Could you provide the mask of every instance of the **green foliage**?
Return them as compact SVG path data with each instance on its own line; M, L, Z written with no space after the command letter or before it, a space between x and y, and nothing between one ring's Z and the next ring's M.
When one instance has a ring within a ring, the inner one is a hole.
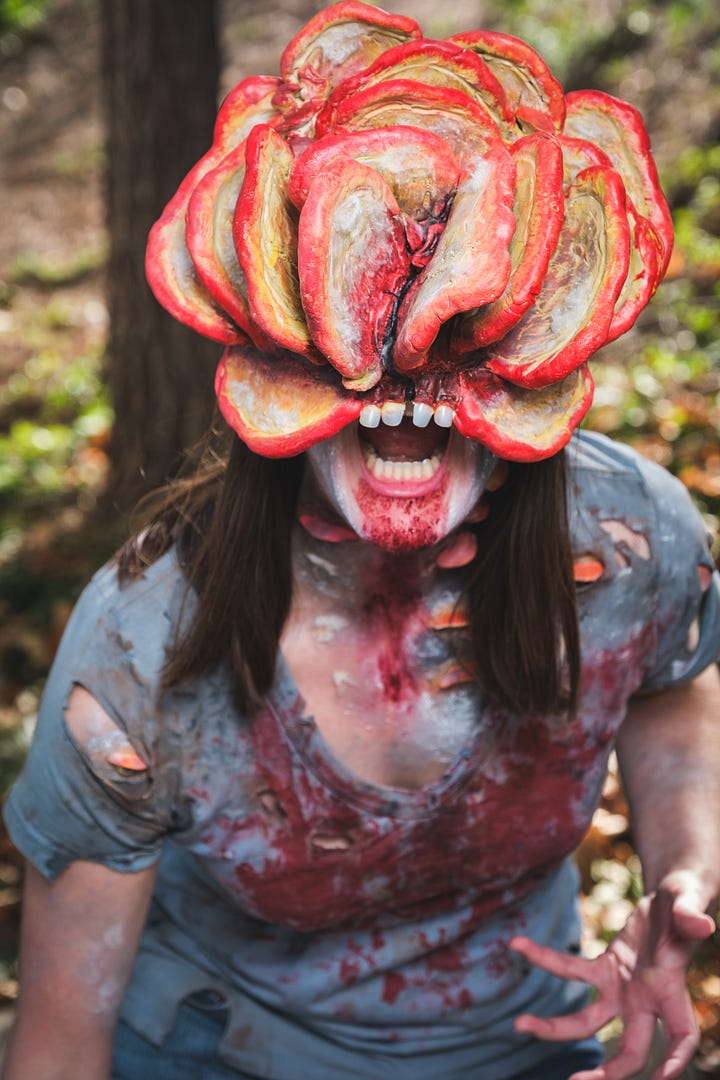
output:
M10 31L21 34L31 32L41 24L45 16L50 0L0 0L0 34Z
M111 411L103 381L100 355L83 356L69 363L58 351L48 350L31 357L0 389L0 419L5 419L4 431L0 431L0 523L6 528L25 521L37 510L47 511L49 501L92 491L102 476L107 462L103 448L111 422Z
M31 284L54 287L76 283L103 265L107 256L103 247L90 247L76 250L67 258L60 259L41 255L32 251L22 251L17 254L10 269L10 281L15 284Z

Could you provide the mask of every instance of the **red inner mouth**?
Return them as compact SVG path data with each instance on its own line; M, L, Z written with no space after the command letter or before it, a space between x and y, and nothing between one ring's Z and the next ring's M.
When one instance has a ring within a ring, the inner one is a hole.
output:
M449 439L449 429L438 427L433 421L425 428L416 427L410 417L404 417L400 425L391 427L381 422L379 427L370 429L359 426L359 435L361 442L369 445L381 459L393 461L421 461L432 456L439 451L444 451Z

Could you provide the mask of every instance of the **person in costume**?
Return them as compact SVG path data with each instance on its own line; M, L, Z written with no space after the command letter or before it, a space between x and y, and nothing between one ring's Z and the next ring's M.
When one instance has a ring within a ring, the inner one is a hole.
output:
M146 268L155 295L177 317L225 346L216 379L220 410L230 430L84 593L69 623L47 686L33 749L5 810L10 835L27 858L18 1020L5 1065L5 1080L219 1078L355 1080L622 1080L643 1067L659 1019L668 1043L654 1080L674 1080L690 1061L697 1039L684 973L694 946L714 930L710 912L720 887L718 681L720 590L701 520L680 483L630 450L576 429L593 397L588 357L630 326L656 289L670 258L672 230L641 119L631 106L593 90L565 95L539 56L517 38L481 31L430 41L413 20L350 0L321 10L284 50L279 76L244 79L221 106L211 148L183 182L150 236ZM573 851L590 824L613 747L617 749L644 871L645 895L602 958L581 958ZM606 1064L594 1034L616 1015L626 1023L618 1054Z

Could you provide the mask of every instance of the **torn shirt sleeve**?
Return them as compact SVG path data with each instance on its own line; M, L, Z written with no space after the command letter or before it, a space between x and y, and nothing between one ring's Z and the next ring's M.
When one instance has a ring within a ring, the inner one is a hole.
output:
M172 794L158 780L160 765L155 756L153 730L156 690L135 672L112 605L109 581L117 591L116 574L107 570L85 590L72 615L48 679L31 748L24 767L5 805L5 820L13 843L50 880L76 859L95 861L118 870L141 870L157 861L171 814L168 801ZM114 721L118 728L104 744L75 739L68 726L65 711L74 686L85 686ZM122 758L121 748L134 757Z
M650 462L642 462L643 478L655 509L654 555L657 573L656 612L657 633L655 650L642 683L642 689L657 690L684 683L696 677L720 656L720 581L711 556L707 529L685 486L665 470Z

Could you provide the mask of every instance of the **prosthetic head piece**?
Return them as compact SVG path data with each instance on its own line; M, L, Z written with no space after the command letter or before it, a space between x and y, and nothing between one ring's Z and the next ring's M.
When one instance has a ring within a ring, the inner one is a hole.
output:
M152 230L147 251L147 276L158 300L177 318L225 346L215 385L224 418L253 451L271 457L293 456L357 421L369 427L399 417L411 402L420 425L433 417L509 460L536 461L561 450L589 407L594 386L586 362L594 351L629 328L660 282L669 258L673 231L641 118L633 107L596 90L565 94L539 55L516 37L477 30L442 41L425 39L417 23L353 0L321 10L285 48L278 77L248 77L229 94L218 115L212 147L190 172Z

